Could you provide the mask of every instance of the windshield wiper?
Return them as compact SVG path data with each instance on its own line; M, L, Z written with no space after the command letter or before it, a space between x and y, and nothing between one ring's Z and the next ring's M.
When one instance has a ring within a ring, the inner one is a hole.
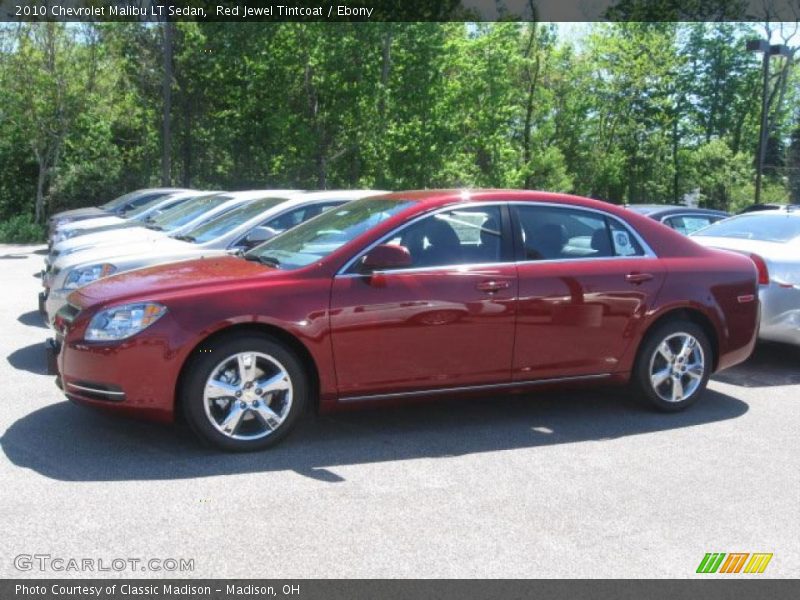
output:
M146 228L151 229L149 230L161 231L164 229L163 228L157 225L153 224L150 224L146 225Z
M245 260L254 261L260 262L262 264L275 267L279 267L281 261L276 258L268 256L257 255L253 254L243 254L242 256Z
M196 238L190 235L177 235L179 236L174 236L174 239L190 242L194 243L196 240Z

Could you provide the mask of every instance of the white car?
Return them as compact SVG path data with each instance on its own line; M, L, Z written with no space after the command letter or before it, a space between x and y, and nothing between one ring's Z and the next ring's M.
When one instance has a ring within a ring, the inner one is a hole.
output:
M49 229L51 234L57 226L62 226L69 222L111 215L118 215L131 210L158 197L187 190L179 188L146 188L127 193L112 200L98 207L87 207L62 211L51 216L49 220Z
M246 250L272 237L320 214L325 210L357 199L387 192L372 190L344 190L279 196L275 195L257 199L196 226L180 235L140 244L128 245L121 253L109 254L108 247L64 257L56 261L50 281L50 289L45 302L45 312L48 323L52 325L54 316L66 302L67 296L74 290L93 281L113 274L163 263L216 256Z
M300 190L253 190L200 196L165 211L160 215L150 218L139 227L133 227L87 234L56 243L44 261L47 267L53 264L58 257L89 249L90 250L104 246L113 246L118 247L131 243L146 242L163 238L168 235L178 235L200 223L250 201L270 195L298 193Z
M146 220L183 203L193 198L205 195L221 193L221 190L213 191L201 191L190 190L173 193L163 196L157 196L146 203L131 210L122 212L119 216L115 215L109 215L65 223L56 227L50 239L52 245L66 239L81 235L128 227L144 226Z
M713 224L692 234L692 239L705 246L732 251L747 255L754 261L758 274L760 309L759 339L796 345L800 345L800 210L788 207L784 209L748 212Z

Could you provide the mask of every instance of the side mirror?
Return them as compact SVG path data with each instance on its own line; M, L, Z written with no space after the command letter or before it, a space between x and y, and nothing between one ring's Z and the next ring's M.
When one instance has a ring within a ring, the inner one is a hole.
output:
M243 240L244 247L248 249L260 244L265 241L273 237L280 232L268 226L259 226L250 231Z
M408 267L412 266L412 261L411 256L407 248L403 246L390 244L382 244L373 248L364 255L361 261L361 266L364 271L376 271Z

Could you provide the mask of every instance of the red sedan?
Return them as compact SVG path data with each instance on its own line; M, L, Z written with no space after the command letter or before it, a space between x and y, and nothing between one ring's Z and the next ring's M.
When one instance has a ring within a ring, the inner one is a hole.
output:
M706 248L650 219L614 205L573 196L529 191L476 191L446 190L397 193L350 202L276 237L240 257L211 258L163 265L109 277L75 291L57 318L58 383L71 401L168 422L180 410L201 439L227 450L258 450L282 439L309 405L324 411L368 403L582 383L632 384L640 397L661 410L676 411L691 405L702 394L711 373L744 361L755 346L758 315L756 266L746 257Z

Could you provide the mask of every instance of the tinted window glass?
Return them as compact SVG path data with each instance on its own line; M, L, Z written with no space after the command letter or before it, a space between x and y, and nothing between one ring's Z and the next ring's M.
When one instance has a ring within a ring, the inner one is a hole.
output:
M626 228L601 214L579 209L533 206L515 206L521 230L520 235L523 241L524 260L541 260L599 258L619 256L634 256L643 254L640 246Z
M122 207L127 217L131 212L139 207L145 206L152 202L157 202L167 194L163 192L156 192L154 193L144 194L135 198L130 201L125 203Z
M413 202L397 199L375 199L367 198L348 203L323 213L317 218L301 224L251 250L246 256L253 259L259 259L284 269L293 269L305 266L323 258L385 220L411 206Z
M696 233L697 236L706 236L740 238L783 243L800 237L800 217L785 212L768 214L763 212L753 212L720 221Z
M614 219L607 219L611 229L614 255L617 256L644 256L644 251L641 245L631 233L627 229Z
M671 217L665 220L665 224L685 235L688 235L709 225L719 219L708 216L678 216L676 217Z
M142 203L138 203L133 207L128 209L124 215L128 218L134 218L147 211L163 201L167 199L167 195L160 194L149 196L143 196L147 199Z
M177 228L193 220L206 212L211 210L232 199L230 195L223 194L218 195L204 196L193 199L165 211L149 220L148 222L157 228L169 231Z
M499 206L461 208L445 211L423 219L405 228L385 243L401 245L408 249L412 260L411 268L500 262L501 258L501 219Z
M286 199L276 198L264 198L262 199L254 200L211 219L197 226L186 232L186 236L192 238L195 243L202 243L210 241L253 219L263 212L286 201Z
M113 210L122 206L142 193L143 192L136 190L138 191L130 192L128 193L113 199L102 205L101 204L101 208L108 210Z

